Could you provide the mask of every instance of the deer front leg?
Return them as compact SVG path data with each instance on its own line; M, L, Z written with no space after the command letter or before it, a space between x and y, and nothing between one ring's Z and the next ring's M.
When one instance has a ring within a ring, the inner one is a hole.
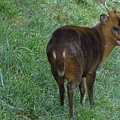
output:
M80 102L82 106L85 100L85 89L84 78L82 78L80 83L79 88L81 96Z
M91 73L86 76L86 83L88 91L89 100L91 108L92 107L94 107L93 93L95 79L96 77L96 71L94 72L91 74Z

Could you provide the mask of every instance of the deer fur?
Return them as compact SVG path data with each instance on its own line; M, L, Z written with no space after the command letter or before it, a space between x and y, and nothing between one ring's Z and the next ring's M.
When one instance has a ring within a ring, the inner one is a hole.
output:
M52 37L48 43L46 51L47 52L48 60L51 66L52 73L57 83L58 83L60 96L60 101L61 105L64 105L64 97L65 93L64 82L66 78L68 81L67 89L68 93L69 109L70 116L72 119L74 115L73 108L73 95L74 91L78 86L81 94L81 98L80 103L82 104L84 100L85 92L84 78L86 78L86 85L87 87L90 104L93 108L94 103L93 98L93 94L94 84L96 76L96 70L100 67L116 46L120 45L120 21L118 15L117 15L115 10L108 10L108 15L104 14L100 14L100 21L97 25L92 28L75 26L67 25L69 26L64 26L59 28L53 33Z

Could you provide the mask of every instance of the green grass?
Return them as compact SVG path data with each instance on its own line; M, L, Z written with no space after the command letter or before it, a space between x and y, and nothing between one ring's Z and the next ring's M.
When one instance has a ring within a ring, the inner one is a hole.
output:
M51 36L53 31L57 28L64 25L71 24L82 26L92 26L99 22L99 15L106 12L105 8L101 2L92 0L88 1L89 0L68 0L61 1L59 0L1 0L0 3L0 119L3 120L65 120L69 119L69 112L67 96L67 91L66 93L65 104L64 108L60 106L59 100L58 87L52 76L50 68L46 55L46 46ZM86 101L83 107L79 104L80 98L78 89L76 89L74 97L75 113L75 119L88 120L120 120L120 84L119 80L120 76L120 60L120 48L117 47L113 52L106 62L97 72L97 76L95 86L94 96L95 100L95 108L91 110L89 107L88 98L86 94ZM110 6L116 8L120 5L112 4L111 2Z

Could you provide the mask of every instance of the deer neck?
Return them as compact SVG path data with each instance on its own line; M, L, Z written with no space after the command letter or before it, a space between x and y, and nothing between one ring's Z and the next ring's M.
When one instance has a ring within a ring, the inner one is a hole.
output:
M106 33L107 29L106 31L104 27L103 30L103 39L104 37L103 46L103 55L102 60L100 64L100 67L107 58L116 46L116 45L111 42L114 38L111 37L111 39L109 34L111 33Z
M104 48L102 60L100 65L104 64L103 63L107 58L113 50L115 47L116 46L112 45L106 43L104 46Z

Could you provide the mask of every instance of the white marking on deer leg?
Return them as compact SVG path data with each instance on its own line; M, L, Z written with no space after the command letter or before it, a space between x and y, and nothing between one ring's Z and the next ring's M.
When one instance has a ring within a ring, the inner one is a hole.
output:
M56 55L54 50L53 52L53 56L55 60L56 59Z
M82 104L86 102L85 101L86 94L85 94L82 101Z

